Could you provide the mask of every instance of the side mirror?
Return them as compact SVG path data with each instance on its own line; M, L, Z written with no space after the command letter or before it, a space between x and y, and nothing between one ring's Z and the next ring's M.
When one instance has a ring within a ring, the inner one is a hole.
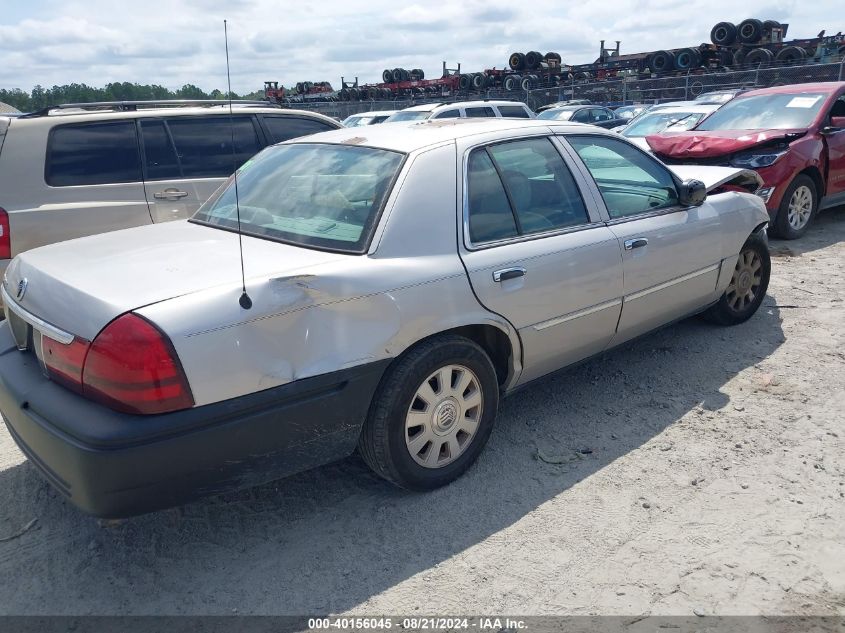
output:
M707 196L707 192L705 184L698 180L690 179L682 182L679 188L679 201L680 205L686 207L699 206L703 204Z
M844 130L845 130L845 116L835 116L830 118L830 126L826 126L820 131L824 134L830 134Z

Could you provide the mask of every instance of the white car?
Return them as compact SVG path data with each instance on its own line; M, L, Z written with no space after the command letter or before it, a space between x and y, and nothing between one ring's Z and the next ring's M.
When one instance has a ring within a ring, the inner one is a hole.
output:
M382 111L373 111L353 114L342 121L342 124L346 127L355 127L378 124L386 121L391 116L397 112L397 110L386 110Z
M646 151L651 151L645 137L664 132L677 132L689 130L713 112L720 108L721 104L698 104L690 102L682 105L657 106L636 118L619 133Z
M435 103L412 106L398 112L389 118L386 122L413 121L420 121L430 119L461 118L516 118L529 119L536 118L536 114L522 102L508 101L493 101L487 100L450 103L446 104Z

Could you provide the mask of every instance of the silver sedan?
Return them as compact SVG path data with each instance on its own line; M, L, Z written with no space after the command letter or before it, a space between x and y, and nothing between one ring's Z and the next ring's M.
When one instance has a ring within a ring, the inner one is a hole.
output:
M187 502L196 497L271 480L346 456L357 448L376 473L406 489L429 490L453 481L477 459L491 433L501 397L531 381L696 312L727 326L751 318L766 294L771 264L763 230L769 217L760 199L746 192L759 186L754 173L718 168L684 168L706 182L684 179L626 140L591 126L541 121L451 120L339 130L270 147L245 164L190 220L133 229L42 247L16 257L1 287L8 319L0 330L0 409L16 442L49 481L84 511L100 516L121 517Z

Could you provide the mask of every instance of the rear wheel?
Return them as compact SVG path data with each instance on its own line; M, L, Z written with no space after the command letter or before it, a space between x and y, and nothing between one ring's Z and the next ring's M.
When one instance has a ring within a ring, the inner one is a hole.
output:
M764 239L755 234L746 241L741 250L728 287L718 302L705 313L706 318L722 325L736 325L749 319L757 310L762 302L767 290L770 276L771 264L768 247Z
M486 353L475 343L462 337L449 335L434 338L419 345L397 361L379 386L359 440L359 450L364 460L378 475L399 486L413 490L429 490L448 484L462 474L479 456L491 433L498 406L499 392L495 369Z
M818 196L815 183L810 177L804 174L799 174L788 187L784 195L772 226L772 234L783 239L796 239L802 236L806 231L817 210L818 202Z

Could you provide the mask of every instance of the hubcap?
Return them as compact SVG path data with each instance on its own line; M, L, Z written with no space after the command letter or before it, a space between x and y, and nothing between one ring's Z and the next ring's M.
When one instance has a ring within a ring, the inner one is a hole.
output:
M791 227L796 230L802 229L809 221L812 213L813 203L813 196L809 187L802 185L795 190L792 195L789 202L787 219Z
M762 282L761 275L762 261L758 253L751 248L742 252L739 257L730 283L726 291L727 302L730 309L736 312L743 312L756 298Z
M420 465L427 468L440 468L454 461L469 447L476 433L483 409L483 395L478 378L469 368L461 365L448 365L431 374L417 389L407 413L405 427L405 443L411 456Z

